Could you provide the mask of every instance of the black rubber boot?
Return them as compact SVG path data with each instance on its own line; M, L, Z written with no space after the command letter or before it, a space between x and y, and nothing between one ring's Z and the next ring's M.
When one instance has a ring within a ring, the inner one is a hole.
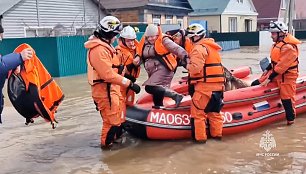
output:
M178 93L174 91L166 90L164 94L166 96L164 97L169 97L173 99L175 101L176 105L177 108L180 104L184 96L183 95Z
M286 100L281 100L284 108L285 110L286 117L287 121L287 125L292 125L294 123L295 115L295 114L292 103L290 99L284 99Z

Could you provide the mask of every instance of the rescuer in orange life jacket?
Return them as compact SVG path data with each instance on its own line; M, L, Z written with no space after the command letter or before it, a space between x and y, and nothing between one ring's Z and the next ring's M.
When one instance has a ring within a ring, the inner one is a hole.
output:
M139 76L140 71L140 67L133 64L133 60L136 53L136 48L138 44L138 42L136 39L136 33L133 27L129 26L125 26L120 33L120 36L118 41L118 45L116 48L116 53L119 60L120 64L124 66L124 73L123 71L124 76L133 82L137 81L136 80ZM127 87L121 87L122 101L122 108L124 115L121 119L121 123L125 122L126 106L131 106L134 104L135 98L135 92L129 88ZM121 124L121 129L122 131L118 131L117 138L121 137L123 133L123 129Z
M296 116L295 105L296 81L298 77L298 66L299 62L298 59L299 53L298 44L302 43L288 32L288 26L284 22L278 21L271 21L270 26L271 37L274 43L272 46L270 54L271 62L264 72L261 78L253 82L251 86L258 85L267 86L267 84L271 82L276 82L279 88L280 92L280 97L284 108L286 113L287 125L293 124Z
M102 118L103 122L101 133L101 149L108 149L112 147L118 131L120 131L121 117L123 117L122 104L120 99L121 97L120 87L127 87L137 93L140 93L140 87L125 77L124 77L122 73L124 66L120 64L118 57L117 59L115 48L111 45L115 40L117 35L122 30L122 26L119 20L113 16L106 16L99 22L98 26L93 35L85 44L85 46L88 50L87 58L88 68L88 80L91 87L93 99Z
M172 36L173 41L179 45L186 50L188 54L190 54L193 44L189 37L186 36L186 31L182 29L177 29L175 30L170 30L165 33L171 36ZM233 75L226 67L224 67L226 80L225 85L225 91L226 91L243 88L251 86L242 80L234 76ZM178 62L178 66L181 66L186 67L187 62L185 60L187 59L178 59L177 62ZM189 94L193 94L194 92L194 86L190 84L188 90L189 90Z
M194 94L192 95L191 112L191 119L192 135L195 141L199 143L206 143L207 138L206 131L206 124L208 120L210 127L209 127L212 138L221 139L222 136L223 120L220 112L223 105L223 95L225 78L224 73L224 69L221 63L221 57L219 53L221 47L210 38L205 38L206 31L201 24L194 23L190 25L187 29L187 36L190 38L194 45L189 55L190 61L187 65L187 69L189 73L190 84L194 86Z

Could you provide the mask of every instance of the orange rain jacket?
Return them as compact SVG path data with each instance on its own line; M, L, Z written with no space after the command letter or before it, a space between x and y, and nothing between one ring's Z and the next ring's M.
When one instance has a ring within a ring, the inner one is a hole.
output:
M131 81L121 75L121 73L118 74L120 63L118 58L117 58L115 49L109 44L93 36L85 43L85 48L89 49L87 57L88 69L88 81L91 86L92 93L92 97L97 107L103 120L103 124L101 132L101 146L108 146L114 141L115 135L121 124L124 116L122 110L122 97L120 91L121 87L127 87L130 85Z
M190 62L187 66L190 78L190 83L195 85L194 86L195 91L192 97L191 110L190 109L192 120L192 126L194 126L193 133L193 138L197 141L206 141L207 137L206 132L206 121L208 118L210 125L210 130L211 136L216 137L222 137L222 129L223 125L222 118L220 112L213 111L209 111L205 112L207 106L210 101L216 99L212 96L214 92L223 93L224 87L224 83L225 79L223 67L221 63L221 58L218 52L222 48L212 39L204 38L199 41L195 43L192 50L190 54ZM221 98L217 99L221 101Z
M297 45L297 44L301 44L301 41L300 41L290 34L287 34L283 41L275 43L272 48L271 51L271 56L270 54L272 65L273 71L279 75L281 75L276 78L278 79L291 78L297 78L298 74L298 59L299 51Z
M185 42L183 43L183 47L186 51L189 55L190 54L193 47L192 40L191 42L190 38L184 36L182 37L185 37Z
M135 49L131 49L126 46L125 46L120 40L118 45L116 48L116 53L118 58L120 62L125 68L123 74L124 72L124 76L131 80L135 82L136 78L138 78L140 73L140 66L136 66L133 64L133 60L136 53L136 48L138 44L138 42L135 38ZM121 92L122 96L125 101L126 105L131 106L134 104L135 98L135 92L125 87L121 87Z
M89 49L87 58L88 68L88 80L89 84L93 86L94 85L98 83L105 82L106 86L106 83L110 83L126 87L128 87L130 83L130 81L122 76L123 75L118 74L118 67L120 64L119 60L112 57L114 57L116 53L115 49L106 43L97 38L92 38L92 39L86 42L85 45L86 48ZM107 49L96 49L94 48L99 46L103 47ZM99 61L100 58L104 58L106 60ZM120 86L116 87L116 91L118 92L119 87ZM90 54L91 55L91 59L89 59ZM94 55L98 55L99 56L94 56ZM90 63L93 62L95 63Z

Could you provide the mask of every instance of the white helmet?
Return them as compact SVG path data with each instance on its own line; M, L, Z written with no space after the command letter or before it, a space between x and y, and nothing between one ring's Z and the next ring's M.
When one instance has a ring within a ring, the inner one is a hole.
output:
M125 26L127 27L124 27L120 34L120 37L127 39L136 39L137 35L136 37L136 33L134 29L130 26Z
M206 31L202 25L197 23L193 23L195 24L192 24L188 26L186 32L187 30L187 37L199 36L204 35L205 35Z
M110 32L118 33L119 34L122 29L122 26L120 22L117 17L111 16L106 16L99 22L98 29L103 31L107 33Z
M285 33L288 32L288 27L284 22L280 21L276 21L274 22L272 21L271 20L270 25L269 31L272 32L281 32Z

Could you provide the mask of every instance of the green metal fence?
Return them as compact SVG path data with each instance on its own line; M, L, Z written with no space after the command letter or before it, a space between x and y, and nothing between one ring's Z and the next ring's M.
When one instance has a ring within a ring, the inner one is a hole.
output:
M28 38L8 39L4 39L0 44L0 54L4 55L13 52L15 48L19 45L23 43L26 43L32 46L35 50L37 55L50 73L51 74L56 77L60 76L59 72L58 71L59 64L58 63L58 57L56 39L58 39L54 37L50 37L48 38Z
M258 46L259 44L259 32L237 32L235 33L210 33L209 36L210 37L214 38L217 41L236 41L238 40L240 44L240 46Z
M296 38L303 40L305 40L306 38L306 31L295 31L295 34Z
M88 37L86 36L74 36L72 37L58 37L57 40L58 61L59 67L58 65L59 76L64 76L80 74L85 73L87 69L86 56L87 53L85 48L84 47L84 42L86 42Z
M86 72L86 50L84 47L84 42L87 40L88 36L74 36L72 37L50 37L28 38L8 39L4 39L2 43L0 43L0 54L4 55L13 52L16 47L22 43L26 43L32 46L38 56L46 68L50 73L54 77L59 77L71 75L81 74Z
M0 54L4 55L13 52L16 47L22 43L26 43L32 46L36 52L37 55L40 59L46 68L50 73L54 77L60 77L81 74L86 73L87 64L86 63L86 55L87 51L84 47L84 42L86 42L89 36L66 36L64 37L49 37L29 38L5 39L0 45ZM220 42L224 50L234 49L232 45L238 45L234 47L239 49L239 42L236 44L224 42ZM137 39L140 40L144 32L138 32L137 35ZM114 42L114 46L116 46L118 42ZM236 42L234 41L227 41L230 42Z

